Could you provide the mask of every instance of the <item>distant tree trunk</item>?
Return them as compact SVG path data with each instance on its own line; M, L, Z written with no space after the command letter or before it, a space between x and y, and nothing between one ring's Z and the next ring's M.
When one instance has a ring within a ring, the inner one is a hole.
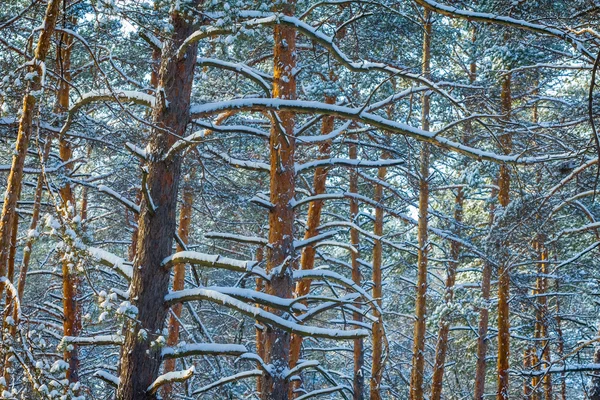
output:
M80 280L73 268L75 261L65 255L62 258L63 292L63 335L68 336L78 336L81 329L81 307L78 298L80 294ZM55 112L60 114L68 111L70 102L71 66L71 57L73 40L72 36L62 32L58 36L57 65L59 78ZM77 214L74 193L68 180L59 188L59 192L67 224ZM72 344L64 352L64 359L70 364L66 375L70 382L78 382L79 358L77 345ZM63 134L59 139L59 154L61 161L65 162L71 159L73 154L72 144ZM72 165L68 163L65 167L66 176L72 172ZM73 18L68 18L69 22L74 23Z
M195 178L195 172L194 167L184 179L184 184L182 196L182 205L180 211L178 234L179 237L184 244L188 244L192 215L192 208L194 200L194 195L192 183ZM182 312L182 303L177 303L171 307L172 314L169 315L167 345L171 347L176 347L179 341L179 336L180 326L179 322ZM184 289L186 264L180 263L174 266L173 291L179 291ZM163 386L162 395L165 400L172 399L173 384L169 383ZM164 373L175 371L176 363L176 359L166 359L164 367ZM186 250L178 244L177 251L183 251Z
M510 285L509 267L504 257L501 257L498 272L498 350L497 371L498 377L497 400L506 400L509 396L509 379L510 333L509 309ZM510 199L510 174L508 165L502 164L500 168L498 183L499 188L498 197L500 205L505 209L509 205ZM511 92L511 74L503 76L502 83L501 100L502 112L507 120L509 119L512 105ZM504 134L499 137L500 143L505 153L510 153L512 146L512 142L510 134ZM504 243L503 246L505 249L508 243Z
M264 339L264 331L265 327L257 321L256 326L256 352L258 356L263 360L265 356ZM264 259L264 252L263 247L258 247L256 251L256 260L258 263L262 263ZM265 288L264 281L262 278L256 278L256 290L259 292L263 292ZM262 390L262 376L257 376L257 392L259 396L261 396ZM257 304L257 307L262 307L261 305Z
M422 143L420 159L419 194L418 237L417 281L415 313L416 320L414 325L413 344L412 367L410 385L410 400L419 400L424 398L423 379L424 381L426 318L427 270L428 264L428 217L429 195L429 169L430 147L429 143ZM432 26L431 24L431 11L425 8L423 16L424 22L422 65L423 76L430 78L430 66L431 56L430 51ZM421 124L423 130L428 131L429 127L430 98L428 94L423 94Z
M295 194L295 139L294 135L295 117L294 112L282 111L277 113L279 121L273 120L270 137L270 201L273 206L269 214L269 231L266 258L266 272L272 274L270 282L265 282L266 293L283 298L291 298L293 294L294 244L294 221L295 215L292 204ZM279 328L267 325L264 333L265 347L264 361L273 367L272 374L263 374L261 400L282 400L288 398L290 389L289 380L282 375L289 367L291 334ZM296 100L296 82L294 73L296 66L296 33L293 27L278 25L274 26L274 45L273 98ZM276 3L274 11L293 16L295 9L295 0ZM268 308L268 311L281 316L282 311Z
M321 213L324 202L323 200L317 200L310 203L307 214L307 224L304 239L309 239L319 234L318 228L321 222ZM319 195L325 193L328 170L327 167L319 167L315 169L313 181L313 191L312 195ZM303 249L300 262L300 270L310 270L314 268L316 249L314 245L309 245ZM298 335L292 335L291 343L290 368L295 367L301 354L302 336ZM295 297L302 297L308 295L310 291L311 282L308 280L303 280L296 283L295 293ZM334 127L334 118L331 116L325 116L322 121L321 130L322 135L326 135L332 132ZM321 159L328 158L330 153L331 145L330 141L325 141L320 144L319 149ZM325 101L328 104L335 104L335 97L330 96L326 96ZM292 385L297 387L296 384Z
M446 316L442 316L439 327L435 361L433 375L432 379L431 400L440 400L442 391L444 373L448 339L450 324ZM448 264L448 268L446 282L446 290L444 302L451 303L454 297L454 288L456 277L456 270L459 263L460 253L460 243L456 241L452 241L450 251L450 258L451 260ZM464 193L462 188L458 188L455 199L454 216L455 226L453 231L454 235L459 236L461 231L460 227L462 223L463 215Z
M564 339L562 329L562 319L560 313L560 298L558 295L556 298L556 314L555 321L556 319L557 342L557 355L560 360L564 355ZM566 400L566 375L563 371L561 374L560 395L560 400ZM555 282L555 289L558 294L559 291L559 282L558 278Z
M530 370L533 365L533 352L531 347L527 346L524 351L523 356L523 370ZM524 379L523 388L523 400L532 400L532 387L529 383L528 379Z
M358 222L356 221L359 211L359 207L357 199L350 198L350 220L353 225L350 230L350 236L351 244L356 250L356 252L351 252L352 280L357 286L361 286L362 282L362 278L359 260L360 256L359 247L359 231L353 226ZM364 397L365 386L363 369L364 365L364 343L362 338L354 339L353 346L354 374L353 385L353 400L362 400ZM358 193L358 173L355 169L351 169L349 180L349 193ZM350 143L349 150L349 159L357 159L357 148L356 144ZM360 324L363 320L361 312L353 312L353 320ZM358 302L353 305L360 309L360 303Z
M158 376L161 362L160 349L150 346L151 342L161 335L168 309L164 302L164 297L168 291L170 274L160 263L171 254L173 238L176 230L176 209L182 156L177 155L167 160L162 157L180 136L184 135L189 119L190 98L198 47L189 45L183 58L177 58L176 52L183 42L194 30L194 26L185 15L175 11L171 14L172 31L163 46L159 79L164 96L157 96L157 103L153 111L153 126L148 147L151 158L146 162L148 191L156 209L144 199L141 204L137 245L130 291L131 302L138 309L137 322L129 321L124 332L125 337L120 359L120 383L116 394L119 400L141 400L158 398L146 390ZM197 7L200 2L194 1L188 7Z
M20 301L23 301L25 287L28 269L31 257L32 249L35 239L35 235L29 235L23 251L23 257L19 273L19 278L17 290ZM38 177L37 184L35 189L31 220L29 228L30 232L36 232L38 225L44 186L44 175L40 173ZM48 158L52 142L52 137L48 136L44 145L44 148L41 163L44 164Z
M0 218L0 277L7 277L7 270L13 224L16 216L16 208L21 189L25 159L29 142L33 128L33 118L37 102L36 92L42 90L42 80L43 70L42 66L45 62L58 17L60 0L49 0L45 12L44 23L36 47L33 60L28 72L35 73L33 79L29 81L24 95L15 148L12 158L11 167L7 181L2 211ZM8 374L8 356L2 370L8 385L11 378ZM8 386L1 385L0 390Z
M538 242L540 259L539 268L538 287L538 291L540 306L540 318L538 322L540 326L541 352L542 363L544 368L550 368L552 365L550 355L550 342L548 336L548 321L549 313L546 294L548 286L548 250L545 246L543 236L541 236ZM552 400L553 397L552 392L552 374L545 374L542 379L543 391L545 400Z
M383 201L383 187L380 183L375 185L374 200L377 204L375 211L374 234L376 238L374 241L372 261L372 283L373 281L372 296L380 310L383 306L382 297L382 243L381 238L383 234L384 211L381 205ZM381 384L383 373L383 345L384 337L383 316L376 310L373 315L378 319L372 325L372 365L370 385L370 400L382 400ZM377 177L379 181L385 181L387 170L386 166L379 168ZM387 158L387 153L383 153L381 158Z

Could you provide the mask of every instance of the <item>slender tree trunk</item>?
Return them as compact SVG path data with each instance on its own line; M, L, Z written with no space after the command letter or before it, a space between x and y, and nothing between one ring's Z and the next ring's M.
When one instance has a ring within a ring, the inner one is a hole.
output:
M323 200L316 200L309 204L307 216L307 225L304 239L309 239L319 234L318 228L321 222L321 213L324 202ZM328 170L326 167L319 167L315 169L313 181L313 195L319 195L325 193ZM316 249L312 244L304 248L301 255L300 266L300 270L310 270L314 268ZM302 336L298 335L292 335L291 343L290 368L295 367L301 354ZM308 295L310 291L311 282L308 280L302 280L296 284L295 293L295 297L302 297ZM325 116L322 121L321 130L322 135L326 135L332 132L334 125L334 118L331 116ZM323 159L329 157L331 145L330 141L325 141L319 146L320 158ZM328 104L335 104L335 97L330 96L326 96L325 101Z
M431 400L440 400L442 391L443 379L447 349L447 345L450 325L450 321L444 316L442 316L440 323L436 348L436 354L432 381ZM451 303L454 297L454 288L456 276L456 270L459 263L460 253L460 243L456 241L451 242L450 256L451 260L448 264L448 268L446 282L446 290L444 302ZM454 220L455 222L454 235L459 236L461 231L460 227L462 223L463 215L464 191L459 187L455 199Z
M258 356L263 360L265 356L264 339L264 332L265 326L257 321L256 326L256 352ZM264 252L263 247L258 247L256 251L256 260L258 263L262 263L264 259ZM256 278L256 290L259 292L263 292L265 288L264 282L262 278ZM262 376L257 376L257 392L260 398L262 391ZM256 307L262 307L261 305L257 304Z
M167 160L162 157L179 137L183 136L189 120L189 106L198 46L189 46L183 58L176 57L177 50L188 36L194 31L194 27L185 15L175 11L171 14L172 33L170 38L165 41L162 52L159 80L164 96L158 96L153 112L153 127L148 148L151 156L146 165L148 191L156 209L144 199L141 204L138 236L133 276L130 288L130 297L138 312L136 322L130 321L125 330L125 337L120 360L120 382L117 392L118 400L132 400L157 399L156 395L149 394L146 390L158 376L161 362L160 350L150 346L151 342L161 335L168 309L164 302L164 297L168 291L170 274L160 263L171 254L173 238L176 230L176 209L182 156L177 155ZM199 3L195 2L189 7L197 7Z
M65 254L62 258L63 292L63 335L68 336L78 336L81 329L81 306L78 298L80 294L80 279L73 267L77 263ZM72 36L64 33L58 35L57 65L59 77L57 99L55 109L56 114L68 111L70 102L71 58L73 40ZM71 219L77 214L74 194L70 183L66 182L59 190L63 210L66 218L65 223L70 223ZM64 359L70 364L66 375L70 382L78 382L79 358L77 345L73 344L64 350ZM59 154L61 161L66 162L72 158L73 150L70 142L64 135L59 138ZM72 165L68 163L65 167L65 172L68 176L72 170ZM74 23L73 19L69 17L69 22Z
M560 298L558 295L556 298L556 314L555 321L556 319L557 342L557 355L560 360L564 355L564 339L562 329L562 319L560 315ZM560 395L560 400L566 400L566 375L563 371L561 374ZM555 282L555 289L558 294L559 291L559 283L558 278Z
M23 100L23 104L16 142L15 151L12 157L11 167L7 182L0 222L0 277L6 277L13 220L16 216L16 207L23 177L23 171L26 154L33 127L33 118L37 102L37 98L34 94L42 89L42 77L43 71L42 66L46 59L59 12L60 0L50 0L47 5L43 26L36 47L33 61L29 71L36 74L28 84Z
M295 194L295 139L294 135L295 113L288 111L277 112L278 121L273 120L270 138L270 201L273 206L269 214L269 230L266 260L266 272L272 274L270 282L266 282L266 293L283 298L291 298L293 294L293 282L292 277L294 266L294 221L295 215L292 204ZM263 375L261 400L281 400L289 398L290 384L282 373L289 368L291 334L275 327L267 325L264 333L265 347L264 361L272 366L273 373ZM296 99L296 82L294 73L296 65L296 33L293 27L278 25L274 26L274 68L273 97L290 100ZM280 2L275 6L275 11L288 15L293 15L295 10L295 0ZM268 311L280 316L282 311L268 308Z
M377 238L374 241L372 267L373 265L372 276L373 287L372 290L372 296L375 300L379 309L383 307L382 296L382 243L380 239L383 235L384 210L381 205L383 201L383 187L380 183L375 186L374 200L377 204L375 211L374 234ZM383 343L384 337L383 316L376 310L373 315L378 319L372 325L372 366L370 384L370 400L382 400L381 385L383 370ZM386 166L378 169L378 181L385 181L387 170ZM381 158L386 158L387 154L383 153Z
M498 377L497 400L504 400L509 398L509 379L510 333L509 309L510 289L510 284L509 267L507 264L507 260L501 257L498 273L498 350L497 371ZM510 176L509 167L504 164L500 166L500 171L498 181L499 190L498 195L500 205L505 210L510 201ZM511 74L506 74L502 81L502 89L501 93L502 111L507 120L510 118L511 106L512 101L511 96ZM509 153L512 147L512 143L510 134L502 134L499 139L505 153ZM504 243L503 247L505 248L509 243Z
M524 370L530 370L533 365L533 354L532 348L528 346L525 349L523 355L523 366ZM528 379L524 379L523 388L523 400L531 400L533 392L532 391L532 387L529 382Z
M7 278L7 269L13 225L16 214L16 208L21 189L24 165L28 147L33 128L33 119L37 102L36 92L42 91L43 85L42 79L43 73L43 68L51 42L59 12L60 0L50 0L47 5L42 29L36 47L33 60L28 72L35 73L33 79L29 81L24 95L15 148L12 158L11 167L7 181L2 212L0 219L0 277ZM8 385L10 380L8 373L8 356L2 371ZM4 389L8 386L0 385L0 389Z
M194 195L192 183L195 178L195 172L193 167L189 174L185 177L182 198L182 205L180 211L178 234L179 238L187 245L189 241L189 232L191 224L192 214L192 208L194 200ZM171 347L176 347L179 341L179 336L180 326L179 322L182 312L182 303L177 303L171 307L172 314L169 315L167 345ZM184 289L186 264L181 263L174 266L173 291L179 291ZM170 383L163 386L162 395L165 400L172 399L173 384ZM176 371L176 359L169 359L165 361L164 370L165 373ZM183 251L186 250L178 244L177 251Z
M23 301L25 285L32 251L33 244L36 239L35 234L29 236L25 244L23 252L23 258L19 273L19 278L17 290L20 301ZM29 228L29 232L37 232L44 186L44 177L42 173L38 177L34 198L31 221ZM41 163L45 164L51 148L52 139L50 136L46 138Z
M429 195L429 169L430 147L429 143L422 143L420 158L419 196L418 237L417 283L415 312L416 320L414 325L412 367L410 386L410 400L419 400L424 398L423 379L424 381L426 318L426 302L428 255L428 217ZM430 63L431 57L430 52L432 27L431 22L431 11L424 9L424 29L422 63L423 76L430 78ZM425 94L422 100L422 109L421 124L423 130L429 131L429 123L430 101L429 95Z
M364 365L364 343L362 338L354 339L353 346L354 374L353 385L353 400L362 400L364 397L365 386L363 369ZM350 236L351 244L357 251L351 253L352 279L357 286L361 286L362 282L362 278L359 260L360 256L359 247L359 232L353 225L350 230ZM358 174L356 169L350 169L349 193L358 193ZM359 205L357 200L353 198L350 201L350 221L354 224L358 223L357 218L359 211ZM349 144L349 159L357 159L357 148L356 144ZM358 312L353 312L353 320L360 324L363 320L362 314ZM356 302L353 306L360 308L360 303Z

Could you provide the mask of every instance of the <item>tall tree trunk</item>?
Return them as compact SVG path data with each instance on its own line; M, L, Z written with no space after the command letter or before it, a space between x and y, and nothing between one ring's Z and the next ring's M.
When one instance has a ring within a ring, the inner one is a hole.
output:
M73 267L77 263L65 254L62 258L63 292L63 335L68 336L78 336L81 329L81 306L78 298L80 294L80 279ZM70 102L71 58L73 40L72 36L65 33L58 34L57 64L59 79L55 113L63 113L68 111ZM77 215L76 203L71 185L67 180L59 190L62 206L66 219L65 223L70 223L71 219ZM71 383L78 381L79 360L77 344L72 344L64 352L64 358L68 363L67 377ZM61 161L65 162L71 159L73 154L72 145L64 134L59 139L59 154ZM68 176L72 170L72 165L68 163L65 167L65 172ZM74 19L62 16L71 23L75 23Z
M375 186L374 200L377 204L375 211L374 234L376 238L374 241L372 261L372 282L373 286L372 291L372 296L380 310L383 306L382 297L382 242L380 239L383 235L384 210L382 206L383 198L383 187L380 183ZM370 400L382 400L381 384L383 373L383 343L384 337L383 316L376 310L373 315L378 319L372 325L372 366L370 384ZM386 166L378 169L378 181L385 181L387 170ZM381 158L386 158L388 153L383 153Z
M7 182L0 222L0 277L6 277L13 220L16 216L16 207L20 191L26 154L33 127L33 118L37 102L37 98L34 94L42 89L42 77L43 71L42 66L46 59L59 12L60 0L50 0L47 5L44 22L36 47L33 60L28 70L35 75L28 85L24 96L16 142L15 150L12 157L11 167Z
M510 285L509 267L505 258L501 256L498 272L498 348L497 371L498 377L497 400L504 400L509 398L509 379L510 333L509 309ZM509 167L504 164L500 166L498 182L499 189L498 196L499 202L505 211L510 201L510 176ZM501 102L502 112L507 120L510 118L511 106L512 102L511 95L511 75L508 74L503 77L502 81ZM504 152L509 154L512 147L511 135L506 133L498 137ZM505 250L508 243L505 243L502 245Z
M350 210L350 220L353 225L350 230L350 235L351 245L357 250L351 253L352 280L357 286L361 286L362 282L362 278L359 260L360 256L359 247L359 232L354 226L357 222L357 218L359 211L358 201L351 197L349 206ZM362 400L364 397L365 386L363 369L364 365L364 343L362 338L354 339L353 346L354 373L353 384L353 400ZM351 169L349 180L349 193L358 193L358 173L356 169ZM349 159L357 159L357 145L352 143L349 146ZM363 320L361 313L357 311L353 313L353 320L360 324ZM356 302L353 306L360 308L360 302Z
M178 231L178 235L182 242L187 245L189 241L189 232L191 224L192 214L192 208L194 200L194 195L192 183L195 179L195 171L193 167L189 174L185 177L182 198L182 204L180 212ZM169 317L168 330L167 345L171 347L176 347L179 341L179 336L180 326L179 322L182 312L182 303L177 303L171 307L171 313ZM186 263L180 263L174 266L173 291L179 291L184 289L185 283L185 275ZM172 399L173 384L169 383L163 386L162 395L165 400ZM176 359L169 359L165 361L164 370L165 373L175 371L176 363ZM185 249L178 244L177 251L184 251Z
M556 319L557 342L557 355L559 359L562 359L564 355L564 339L562 329L562 319L560 315L560 296L556 296L556 314L555 321ZM561 372L560 396L559 400L566 400L566 376L565 372ZM558 294L559 291L559 282L558 278L555 282L555 289ZM555 257L554 257L556 262L556 255Z
M264 339L264 331L265 327L257 321L256 326L256 352L258 356L263 360L265 356ZM258 247L256 251L256 260L258 263L262 263L264 259L264 251L263 247ZM256 278L256 291L263 292L265 288L264 281L262 278ZM257 383L256 390L259 396L261 396L262 390L262 376L257 376ZM257 304L256 306L260 308L261 305Z
M22 186L24 164L33 127L33 118L37 102L36 92L42 90L43 65L45 62L50 45L51 38L54 32L59 12L60 0L49 0L45 12L44 23L37 43L33 60L28 71L35 74L32 80L28 82L24 96L16 142L15 150L12 157L11 167L7 181L2 212L0 219L0 277L7 278L7 266L10 250L11 237L14 220L16 216L16 208ZM5 362L3 375L8 372L8 366ZM10 379L6 379L6 384L8 385ZM4 386L0 389L4 389L9 386ZM9 360L8 356L5 361Z
M270 137L270 201L273 206L269 214L269 231L266 258L266 272L272 274L270 282L266 282L266 293L283 298L291 298L293 294L294 244L294 221L295 215L292 204L295 194L295 139L294 135L295 113L288 111L277 112L278 118L273 120ZM289 369L291 334L281 329L267 325L264 333L265 347L264 361L272 366L273 370L271 374L263 374L261 400L281 400L289 398L290 383L284 376L283 371ZM294 73L296 65L296 33L293 27L278 25L274 26L274 66L273 97L290 100L296 99L296 82ZM274 7L274 11L293 16L295 9L295 0L290 0L285 2L280 2ZM269 312L280 315L282 311L268 308Z
M420 158L419 197L418 236L417 280L415 314L416 318L414 326L412 365L410 385L410 400L419 400L424 398L424 390L423 386L425 357L426 309L427 276L428 258L428 217L429 195L429 169L430 147L429 143L422 143ZM430 10L425 9L423 17L424 21L424 28L422 62L422 71L425 78L430 78L430 63L431 57L430 52L432 27ZM425 93L422 100L422 107L421 124L423 130L429 131L430 96Z
M120 382L117 392L118 400L132 400L155 399L156 395L149 394L146 390L158 376L161 361L160 350L150 346L151 342L161 335L168 309L164 302L164 297L168 292L170 273L161 266L162 261L171 254L173 238L176 230L176 209L182 157L178 155L164 160L163 155L185 131L189 118L190 99L198 46L189 46L181 59L177 57L176 52L186 38L195 30L188 17L174 10L171 14L172 33L170 38L165 41L162 52L159 80L164 96L157 96L157 103L153 111L153 127L148 148L151 156L146 165L148 190L156 209L144 199L141 204L139 228L133 277L130 288L130 297L138 312L136 322L131 321L127 324L120 359ZM200 2L194 2L189 7L197 7Z
M440 323L436 348L436 353L432 381L431 400L440 400L442 391L444 370L446 357L450 323L446 316L442 316ZM460 243L456 241L452 241L450 251L450 256L451 260L448 264L448 268L446 282L446 290L444 302L451 303L454 297L454 288L456 276L456 270L459 263L460 253ZM462 188L458 188L455 199L454 220L455 226L453 232L456 237L460 235L463 216L464 193Z
M318 230L321 219L321 213L324 202L323 200L317 200L310 203L307 214L307 224L304 239L309 239L319 234ZM313 191L312 195L319 195L325 193L328 170L328 167L319 167L315 169L313 180ZM316 249L314 245L309 245L303 249L300 262L300 270L310 270L314 268ZM296 365L301 353L302 336L298 335L292 335L291 344L290 369ZM295 297L302 297L308 295L310 291L311 282L308 280L302 280L296 284L295 293ZM331 116L325 116L322 121L321 130L322 135L326 135L332 132L334 125L334 118ZM319 147L320 159L324 159L329 157L331 145L330 141L323 141ZM335 97L330 96L326 96L325 101L328 104L335 104Z

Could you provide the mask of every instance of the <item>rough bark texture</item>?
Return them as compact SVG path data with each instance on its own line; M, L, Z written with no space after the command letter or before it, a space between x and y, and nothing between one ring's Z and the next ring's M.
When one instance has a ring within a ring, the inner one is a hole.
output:
M268 245L266 255L266 271L272 274L271 281L265 284L266 293L283 298L291 298L293 294L293 285L292 274L294 266L294 222L295 214L291 204L295 194L295 139L294 135L295 115L289 111L277 112L278 121L273 120L270 138L270 202L274 205L269 214L269 226ZM272 366L273 374L263 374L261 400L280 400L288 398L290 389L289 381L283 376L283 371L289 368L291 334L275 327L266 326L264 337L265 348L264 361ZM292 100L296 98L296 83L294 74L296 63L296 33L294 28L276 24L274 28L274 68L273 97ZM287 2L279 2L274 9L287 15L293 15L296 3L292 0ZM272 313L282 315L282 310L268 309Z
M353 400L362 400L364 397L365 386L363 369L364 365L364 343L362 338L354 340L353 347L354 372L353 385ZM357 251L351 253L352 280L356 285L361 286L362 282L362 278L359 260L360 256L359 247L359 233L357 229L352 227L350 231L350 236L351 244ZM355 168L350 170L349 193L358 193L358 174ZM352 223L357 223L356 219L359 212L358 200L352 198L349 205L350 211L350 219ZM355 144L349 144L349 159L357 159L357 148ZM360 324L363 320L361 312L353 312L353 320ZM353 305L360 309L360 303L358 302Z
M423 386L425 358L426 310L427 277L428 257L428 237L429 173L430 143L422 143L420 158L418 229L418 241L417 280L415 314L416 320L414 326L412 365L410 387L410 400L419 400L424 398L424 390ZM422 63L423 75L429 79L430 73L431 19L431 12L425 8L424 15L424 29ZM425 94L422 100L422 117L421 124L423 130L429 131L429 122L430 100L429 95Z
M175 11L170 15L173 28L170 39L165 41L159 74L159 86L164 92L164 96L158 96L157 103L153 111L153 128L148 148L151 159L146 166L148 170L147 183L150 195L157 208L153 211L152 206L143 200L141 206L137 247L134 263L134 271L130 289L132 302L138 309L137 323L130 322L126 328L124 344L121 351L120 382L116 395L119 400L132 400L155 399L157 394L150 394L146 390L157 377L161 363L160 350L156 347L151 347L151 342L161 335L168 309L163 301L169 286L169 272L161 264L165 257L171 255L173 238L176 230L176 207L181 165L181 156L176 156L167 161L161 158L177 139L183 135L189 119L190 97L197 51L197 46L189 46L183 58L177 59L176 52L181 44L195 29L182 13Z
M505 257L501 257L498 272L498 348L497 371L498 378L497 397L498 400L508 399L509 395L509 378L510 334L509 308L510 288L510 282L509 269ZM500 204L505 210L510 201L510 174L508 166L503 164L500 168L498 183L499 188L498 197ZM506 74L502 81L501 104L503 113L508 120L510 118L511 106L511 74ZM505 153L509 153L512 146L510 134L503 134L499 139ZM503 247L506 248L506 242Z
M324 202L323 200L318 200L310 203L308 208L307 217L307 224L304 239L309 239L319 234L318 228L321 221L321 213ZM319 167L315 169L313 181L313 195L317 195L325 193L328 170L326 167ZM301 256L300 265L300 269L305 270L310 270L314 268L316 249L314 245L309 245L304 248ZM301 354L302 336L298 335L292 335L291 343L290 368L295 367ZM295 293L295 297L302 297L309 294L311 284L310 280L302 280L296 284ZM331 116L325 116L322 121L321 132L324 135L331 133L334 126L334 118ZM319 146L320 158L323 159L329 157L331 145L330 141L325 141ZM327 96L325 100L327 104L335 104L335 97Z
M192 184L195 176L193 169L186 177L183 190L178 229L178 236L187 246L189 239L189 231L191 224L194 195ZM171 347L176 347L179 341L179 336L180 326L179 321L182 311L182 303L178 303L171 306L171 313L169 317L168 330L167 345ZM186 264L180 263L174 266L173 291L179 291L184 289ZM162 391L162 395L165 400L172 399L173 383L168 383L163 386ZM175 371L176 363L176 359L166 359L164 367L164 373ZM177 252L186 250L177 244Z

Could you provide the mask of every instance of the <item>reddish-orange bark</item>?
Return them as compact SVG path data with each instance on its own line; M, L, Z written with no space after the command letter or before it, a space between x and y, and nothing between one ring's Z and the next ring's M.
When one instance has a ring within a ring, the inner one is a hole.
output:
M510 281L509 270L506 259L501 259L498 271L498 347L497 370L498 379L497 396L497 400L504 400L509 398L509 378L510 334L509 308L510 288ZM502 164L500 168L498 183L499 188L498 197L500 204L505 210L510 201L510 177L509 166ZM506 119L510 119L511 105L512 101L511 96L511 74L506 74L502 81L501 101L502 111ZM503 134L499 139L505 153L509 153L512 147L512 142L510 134ZM503 243L504 248L508 243Z
M318 229L321 219L321 213L324 202L323 200L318 200L310 203L307 214L307 224L304 239L309 239L319 234ZM325 167L319 167L315 169L313 180L313 195L325 194L328 169ZM316 249L314 245L309 245L303 249L300 262L300 269L305 270L309 270L313 269L315 261ZM295 367L301 354L302 336L298 335L292 335L291 343L290 368ZM310 280L302 280L296 284L295 293L295 297L302 297L309 294L311 284ZM334 124L334 118L330 116L324 116L320 132L324 135L328 134L333 130ZM331 145L329 141L324 141L319 148L321 159L329 157ZM327 104L335 104L335 97L327 96L325 100Z
M419 400L424 398L424 390L423 385L425 360L426 306L428 255L428 218L429 196L429 169L430 143L422 143L420 158L418 229L418 239L417 280L415 314L416 320L414 325L412 367L410 385L410 400ZM422 62L423 76L430 77L431 45L431 11L424 9L424 28ZM422 110L421 121L422 129L428 131L429 127L430 101L429 95L425 94L422 100Z
M295 194L295 139L294 135L295 115L290 111L281 111L276 114L280 122L273 121L271 130L269 146L270 150L270 201L273 206L270 210L268 244L266 255L266 271L272 274L270 282L265 282L266 293L283 298L291 298L293 294L292 274L294 267L294 223L295 215L292 204ZM283 371L289 367L291 334L279 328L266 325L264 333L264 361L274 367L273 374L263 374L261 400L279 400L288 398L290 390L289 380L285 378ZM296 100L296 81L294 73L296 65L296 33L293 27L278 25L274 26L274 65L273 98ZM275 10L287 15L293 15L295 8L295 0L276 3ZM268 308L270 312L280 315L280 310Z

